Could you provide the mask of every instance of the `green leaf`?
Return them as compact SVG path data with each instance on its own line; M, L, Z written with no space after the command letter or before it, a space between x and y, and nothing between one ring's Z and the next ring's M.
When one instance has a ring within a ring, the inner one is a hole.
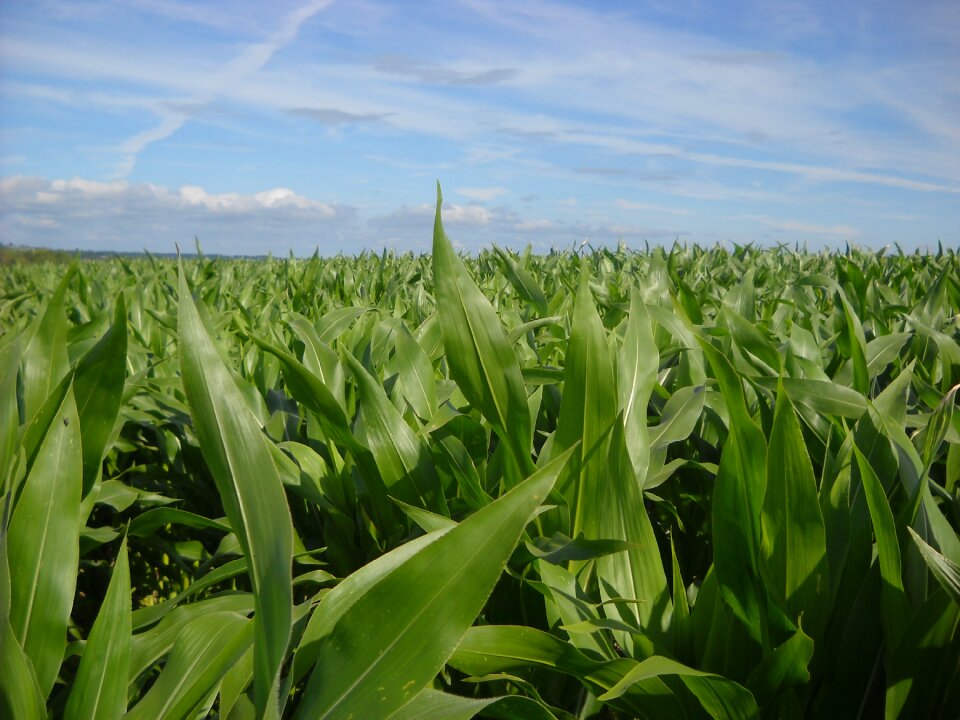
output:
M299 337L304 344L303 363L308 370L316 375L327 388L342 408L346 408L344 393L345 377L336 351L322 341L313 325L303 315L293 314L293 318L290 322L290 327Z
M292 546L292 524L281 482L260 427L216 349L216 342L202 322L181 267L179 312L180 356L181 372L195 430L206 461L214 478L231 526L238 537L247 559L255 596L254 639L255 674L254 689L258 714L268 717L278 717L277 694L280 667L284 659L291 628L292 606L291 566Z
M479 676L520 670L530 667L548 668L576 677L598 696L614 687L638 663L624 658L608 662L592 659L568 642L534 627L486 625L472 627L466 633L449 662L451 666L470 675Z
M113 323L105 335L78 362L74 378L74 391L80 419L83 460L83 496L87 494L99 478L102 461L120 409L126 372L127 346L126 307L121 293L117 300Z
M854 381L854 389L862 395L867 396L869 392L870 380L866 357L866 341L862 325L854 310L850 304L842 290L838 289L836 295L841 300L845 321L845 325L842 337L844 341L840 346L846 357L852 358Z
M19 342L15 341L0 346L0 492L5 492L8 479L16 460L18 431L20 426L17 399L17 381L20 358L19 351Z
M650 320L638 289L634 286L631 290L630 312L625 335L617 359L617 378L618 410L622 412L626 444L638 480L642 486L646 480L650 450L647 423L647 407L655 383L659 360L659 354L653 336Z
M779 373L781 369L780 354L767 338L759 331L753 322L747 320L730 307L724 307L723 316L727 323L733 340L740 349L760 360L764 364L760 367L766 372Z
M501 498L475 513L403 562L368 588L344 613L319 648L317 660L296 717L387 717L412 699L438 673L484 605L529 519L546 497L570 456L567 452Z
M320 605L310 618L301 638L294 657L293 670L294 681L298 682L314 664L321 646L347 611L373 587L423 548L443 536L447 530L439 530L414 539L368 563L350 575L323 597Z
M902 632L908 621L910 611L904 591L901 570L901 558L894 517L881 484L870 464L858 448L854 445L854 451L875 534L882 581L881 598L882 614L887 648L891 649L896 646Z
M39 720L47 717L44 705L44 699L31 663L21 647L7 618L0 616L0 677L4 678L0 685L0 716L7 718L15 718L19 720Z
M429 452L390 401L382 387L350 353L346 352L345 357L356 382L364 440L373 455L387 492L408 503L439 510L444 507L440 485Z
M44 698L39 687L32 663L23 650L10 624L11 596L11 582L8 563L8 535L7 520L11 495L3 495L0 513L0 679L0 717L28 720L39 720L45 717Z
M360 317L373 310L373 308L352 306L333 309L325 313L316 323L316 332L321 342L328 344L332 343Z
M801 688L810 682L811 676L808 668L814 652L814 642L802 629L798 629L791 637L773 650L756 668L751 674L747 682L747 686L753 694L760 706L764 708L771 705L782 692L794 687Z
M767 456L767 480L762 513L762 544L764 565L773 590L794 622L801 616L812 637L818 638L824 627L828 613L829 581L824 524L819 505L815 478L798 419L786 393L781 386L778 390L776 408Z
M555 533L552 537L548 538L543 537L537 538L532 542L527 542L526 547L533 557L558 565L566 563L572 560L585 560L598 558L606 555L623 552L634 547L631 543L620 540L607 539L595 540L587 539L580 536L573 540L560 533Z
M223 522L207 518L200 515L176 508L161 507L144 512L136 516L130 523L129 534L136 537L148 537L152 535L160 528L168 524L176 524L199 529L209 528L224 532L231 532L233 528Z
M139 676L171 651L183 627L198 617L220 612L247 615L254 610L254 599L250 593L225 593L196 602L183 604L178 606L172 602L143 608L134 612L132 618L134 631L158 621L156 625L143 632L137 632L131 639L130 674L129 678L131 682L135 681ZM172 606L167 613L143 613L163 608L168 605Z
M677 676L696 697L705 711L713 718L740 718L747 720L759 718L759 711L752 695L747 689L736 683L721 676L699 671L665 657L653 656L642 661L628 673L612 688L597 699L602 701L611 700L622 696L628 689L642 681L657 677L668 676Z
M900 641L888 662L885 715L888 720L895 718L947 717L955 715L956 707L940 707L951 686L955 686L959 675L956 659L960 654L960 606L944 591L937 589L913 614L901 635Z
M626 552L603 556L596 561L597 577L603 599L622 598L636 601L636 605L618 604L614 606L624 622L637 625L656 641L666 632L672 610L668 586L657 540L645 507L642 488L633 471L624 436L624 423L615 423L610 442L605 481L598 484L595 502L600 511L595 529L599 537L627 542L632 546ZM607 608L608 617L613 608Z
M125 716L126 720L152 720L159 718L178 720L192 717L194 710L218 684L226 673L250 647L256 622L234 613L217 612L193 619L182 628L162 672L144 698Z
M524 385L519 365L493 307L474 282L446 236L441 219L442 197L438 183L433 245L433 269L437 298L437 307L450 374L467 400L481 412L507 447L520 477L529 474L533 467L529 444L531 424Z
M711 514L713 530L715 571L722 596L750 633L755 642L761 643L765 630L761 608L766 598L760 582L761 511L767 482L766 463L767 449L764 434L747 412L741 380L727 358L712 346L702 341L701 345L718 381L730 415L729 433L723 447L715 483Z
M86 718L108 720L121 717L127 708L126 684L116 680L128 677L130 656L130 637L132 633L130 576L127 553L127 539L123 538L104 601L88 638L64 713L65 720Z
M606 537L601 534L602 518L607 509L598 501L599 485L606 480L606 445L602 444L616 418L617 397L615 391L613 362L603 325L595 307L589 284L589 271L585 263L581 267L579 288L574 305L570 336L565 359L564 390L554 441L554 451L562 451L580 444L570 468L570 481L561 489L565 494L572 518L568 535L575 536L583 532L586 537L596 539Z
M25 344L22 350L22 366L23 400L25 408L24 417L30 420L69 370L69 361L66 342L67 330L64 302L65 291L76 272L76 265L71 265L45 306L42 313L27 330Z
M651 449L662 449L671 443L686 439L691 434L697 423L703 410L706 392L704 386L688 386L678 389L665 404L660 424L649 428L649 437Z
M776 389L779 381L793 403L803 405L818 413L856 419L863 415L867 409L867 401L859 392L830 381L801 378L788 378L762 377L752 379L758 384L769 389Z
M541 704L532 699L521 696L505 696L489 698L467 698L427 688L422 691L411 701L390 716L388 720L469 720L481 712L487 717L512 719L521 718L532 720L556 720L556 716Z
M524 301L534 306L538 313L542 316L550 315L546 299L542 290L532 276L517 263L513 259L508 253L500 248L495 247L494 250L505 275L519 295Z
M676 656L685 657L690 654L692 644L690 614L690 608L686 590L676 554L674 537L671 533L672 590L673 610L670 628L673 638L673 645Z
M290 393L303 405L317 414L325 432L336 442L341 443L349 449L362 452L365 448L354 437L349 428L349 423L344 410L338 400L322 379L309 370L287 351L253 334L252 339L260 348L276 357L280 362L282 372Z
M43 698L49 694L58 675L66 643L67 624L73 605L79 559L80 502L82 467L79 419L72 392L68 391L46 430L10 521L8 543L9 565L12 584L10 622L19 643L33 664Z
M928 567L942 587L955 602L960 606L960 566L950 560L925 542L912 528L908 527L911 536Z
M438 403L433 366L420 345L404 325L397 334L394 360L400 380L403 395L417 414L423 419L430 419L436 411Z

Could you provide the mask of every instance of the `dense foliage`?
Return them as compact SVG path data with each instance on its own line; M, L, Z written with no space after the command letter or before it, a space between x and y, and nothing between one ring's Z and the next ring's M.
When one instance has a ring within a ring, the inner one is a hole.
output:
M932 717L960 713L960 416L953 411L960 372L960 261L956 254L806 253L780 248L567 251L540 256L495 250L460 259L445 236L438 213L432 258L391 254L279 261L131 259L0 268L0 475L4 487L0 543L0 714L4 717L262 717L333 718Z

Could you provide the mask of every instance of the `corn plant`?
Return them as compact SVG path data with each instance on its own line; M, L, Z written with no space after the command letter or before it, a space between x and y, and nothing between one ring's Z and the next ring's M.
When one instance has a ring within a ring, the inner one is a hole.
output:
M607 249L457 255L442 226L439 190L432 256L376 254L279 260L129 258L0 266L0 716L15 718L634 718L949 717L960 713L960 455L960 262L956 253L818 252L778 247Z

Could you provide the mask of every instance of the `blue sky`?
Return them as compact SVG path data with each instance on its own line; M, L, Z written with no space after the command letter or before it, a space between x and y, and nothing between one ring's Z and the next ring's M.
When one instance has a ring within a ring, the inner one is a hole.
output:
M0 4L0 240L62 248L169 251L199 238L206 252L329 254L387 247L424 252L430 246L435 182L443 184L447 233L466 251L494 244L543 250L577 244L742 243L921 248L960 245L960 4L955 0L803 2L788 0L589 2L450 0L443 2L295 1L40 0Z

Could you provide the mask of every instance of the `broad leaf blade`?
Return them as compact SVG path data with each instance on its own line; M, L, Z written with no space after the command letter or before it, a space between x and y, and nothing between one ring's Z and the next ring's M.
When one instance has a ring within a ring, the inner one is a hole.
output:
M132 630L130 594L131 590L126 538L123 539L106 595L87 642L64 713L65 720L80 719L112 720L121 716L127 709L127 684L117 680L128 677L130 656L130 638Z
M556 716L535 700L521 696L505 696L489 698L467 698L427 688L405 706L390 716L389 720L469 720L482 712L486 717L531 720L556 720Z
M386 717L410 701L439 671L479 613L532 514L548 494L569 457L567 453L540 470L516 488L473 515L419 551L372 586L346 610L319 649L316 664L296 716L303 718Z
M195 430L232 527L237 534L246 555L256 600L254 655L255 659L255 694L258 713L270 717L278 715L277 685L291 627L292 609L291 563L292 549L292 524L281 482L258 422L251 412L228 368L223 364L212 337L202 321L181 268L180 282L179 321L181 371Z
M920 551L923 558L928 567L941 586L956 603L960 606L960 567L955 563L940 553L924 541L912 528L907 527L912 539Z
M69 361L66 341L67 327L64 303L66 289L76 271L76 266L71 266L48 301L42 313L27 331L27 337L22 352L22 367L23 397L25 409L24 417L30 420L55 387L69 370Z
M156 718L179 720L191 717L195 709L250 646L255 622L237 614L226 612L216 612L197 618L186 624L180 632L163 670L148 693L125 717L129 720L152 720Z
M571 333L565 358L564 391L553 446L558 452L580 444L570 468L571 480L563 489L573 519L568 534L573 538L582 532L590 539L601 539L600 528L605 509L598 500L599 485L606 480L606 449L605 440L616 417L617 398L614 383L614 369L606 335L589 287L589 272L585 264L580 269L580 284L574 305Z
M365 443L372 453L388 493L406 502L428 508L439 509L443 506L439 482L429 452L390 401L382 387L348 351L345 357L356 381Z
M7 524L10 495L4 495L0 501L0 679L0 717L19 718L26 720L39 720L46 716L44 702L31 661L24 652L10 624L11 594L11 582L8 563Z
M618 408L623 414L623 423L625 431L625 442L639 482L642 486L646 479L650 452L647 424L647 407L655 383L659 360L659 354L654 339L648 314L638 289L634 286L631 290L630 313L623 342L617 358L617 380Z
M798 419L789 398L781 386L778 391L775 415L767 456L767 480L762 513L762 540L764 564L774 592L794 622L802 614L810 635L816 639L823 630L828 610L829 582L824 524L819 505L815 478Z
M854 452L860 473L861 480L876 538L882 584L881 595L882 616L888 652L897 646L901 634L909 619L910 611L904 590L901 567L901 556L894 517L879 479L868 461L855 445Z
M717 378L730 414L730 428L721 456L714 491L712 514L715 572L722 596L759 645L764 635L762 606L766 599L760 578L761 511L766 484L766 440L761 430L747 412L741 380L727 358L709 344L701 342L705 354Z
M73 604L79 558L80 502L82 466L79 420L72 392L68 391L47 429L10 521L8 545L10 575L12 584L10 622L16 636L34 666L38 683L43 696L48 696L58 675L66 642L67 623Z
M645 507L642 488L633 471L630 457L625 444L623 424L617 423L611 436L609 455L607 466L609 470L604 482L599 483L597 496L594 501L601 510L595 530L598 536L606 539L626 541L633 546L627 551L600 557L596 561L598 581L603 599L621 598L637 601L635 606L618 604L607 609L608 616L617 611L626 622L638 621L638 626L653 638L658 640L667 629L672 608L665 574L656 537Z
M101 465L108 441L114 428L121 404L126 370L127 346L126 309L121 293L117 300L113 323L107 332L93 348L79 361L74 378L74 391L80 419L83 460L83 495L87 494L99 477Z
M442 200L438 184L433 246L433 269L436 286L438 311L446 356L451 375L468 401L481 412L510 450L511 457L521 475L528 475L532 467L529 443L531 425L525 390L518 363L493 307L476 285L444 232L440 211Z

